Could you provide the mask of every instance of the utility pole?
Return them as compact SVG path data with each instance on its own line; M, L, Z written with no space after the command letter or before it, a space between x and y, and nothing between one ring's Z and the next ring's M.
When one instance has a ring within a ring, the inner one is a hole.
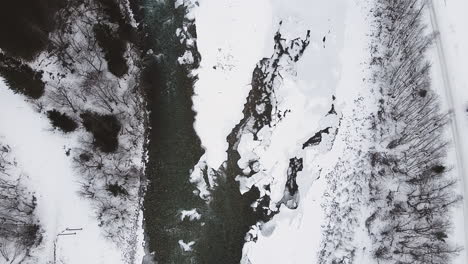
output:
M57 234L55 239L54 242L54 250L53 259L54 257L53 263L56 264L57 258L57 246L58 240L60 236L73 236L77 234L77 231L81 231L84 229L80 228L66 228L66 229Z

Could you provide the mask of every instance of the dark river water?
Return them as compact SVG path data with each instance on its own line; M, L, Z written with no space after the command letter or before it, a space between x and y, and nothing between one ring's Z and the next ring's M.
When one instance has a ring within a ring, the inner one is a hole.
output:
M187 76L189 71L177 63L177 58L183 54L185 50L175 35L176 29L182 25L184 16L182 9L175 10L173 1L146 1L144 18L148 35L147 43L155 54L164 54L158 58L150 57L147 61L147 67L142 77L142 81L147 90L151 129L149 135L148 153L149 157L146 174L149 181L144 203L144 225L146 233L148 250L154 253L156 263L200 263L190 254L183 254L178 242L181 239L187 242L194 240L201 235L196 223L186 221L180 222L180 210L200 207L204 202L192 193L195 188L189 181L189 172L203 153L199 139L193 127L194 119L194 113L192 109L192 100L194 79Z
M197 163L204 152L193 125L195 113L192 109L193 86L197 78L189 76L189 69L178 64L177 58L185 53L186 48L175 34L177 28L181 28L184 22L184 7L175 9L173 1L144 0L144 14L145 30L147 34L146 44L156 55L147 56L146 67L142 76L142 84L147 92L150 123L148 153L149 157L146 172L149 181L144 203L144 226L146 234L147 251L155 253L150 256L154 262L164 264L168 263L173 264L197 263L206 264L238 264L241 258L245 235L251 226L256 223L258 217L249 206L258 197L258 191L244 196L240 194L238 184L234 179L240 173L236 163L239 158L237 151L232 149L236 139L232 135L228 155L228 160L220 169L216 168L219 176L217 188L211 192L213 199L210 205L193 193L197 187L189 182L191 170ZM203 216L197 221L180 220L181 211L196 208ZM178 241L195 242L192 251L182 251ZM192 67L198 67L199 57L195 47L192 51L196 61ZM194 26L189 26L188 31L195 37L196 31Z

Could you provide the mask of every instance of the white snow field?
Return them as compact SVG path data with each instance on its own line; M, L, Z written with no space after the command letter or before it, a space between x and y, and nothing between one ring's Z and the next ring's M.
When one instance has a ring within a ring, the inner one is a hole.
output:
M115 264L124 263L121 252L108 239L104 238L89 201L79 196L79 176L74 174L71 161L65 154L66 149L73 145L72 136L67 136L58 131L54 132L47 118L33 109L31 104L25 101L24 97L13 93L4 83L3 79L0 79L0 134L6 142L12 149L22 173L28 176L30 182L29 189L33 191L37 198L37 205L36 212L44 232L44 240L40 247L31 254L38 259L34 264L45 264L54 263L54 242L57 241L56 256L56 263L77 264ZM77 231L75 236L56 236L67 228L82 228L82 231Z

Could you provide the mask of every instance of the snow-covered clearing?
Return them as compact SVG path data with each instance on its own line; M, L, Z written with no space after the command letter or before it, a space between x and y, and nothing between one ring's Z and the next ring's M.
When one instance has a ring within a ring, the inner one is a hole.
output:
M38 199L36 212L40 220L40 224L44 230L44 237L43 244L32 254L38 258L37 264L53 263L54 241L57 241L57 263L76 264L93 264L124 263L121 253L110 241L103 237L95 217L89 201L79 196L79 177L73 172L71 160L64 152L74 144L71 136L67 136L59 132L54 132L47 119L33 109L29 103L25 101L23 96L14 94L0 78L0 104L3 108L0 112L0 133L5 141L12 149L19 166L24 174L28 176L30 183L29 189L33 190ZM82 228L82 231L77 231L75 236L56 236L67 228Z

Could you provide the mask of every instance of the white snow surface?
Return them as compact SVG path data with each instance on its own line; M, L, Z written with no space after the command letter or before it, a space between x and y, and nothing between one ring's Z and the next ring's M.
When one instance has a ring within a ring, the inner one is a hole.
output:
M191 242L185 243L183 240L179 240L178 242L182 250L187 251L191 251L193 250L192 247L195 243L194 241L189 241Z
M54 132L48 121L44 116L33 109L31 104L25 101L23 96L14 94L0 78L0 104L3 108L0 112L0 132L5 142L13 149L18 165L30 181L29 189L33 191L37 198L37 205L36 212L44 232L44 239L42 245L32 253L38 260L33 264L41 264L52 263L53 257L54 242L58 234L67 228L83 228L74 236L60 236L57 240L57 263L76 264L115 264L124 263L121 253L110 240L103 237L95 217L89 201L80 197L78 193L80 187L78 183L79 177L73 172L71 160L65 154L66 149L73 145L73 137L65 135L59 132Z
M186 218L191 221L198 220L202 217L201 216L195 208L194 209L188 210L182 210L181 212L181 216L180 218L182 221L186 219Z

